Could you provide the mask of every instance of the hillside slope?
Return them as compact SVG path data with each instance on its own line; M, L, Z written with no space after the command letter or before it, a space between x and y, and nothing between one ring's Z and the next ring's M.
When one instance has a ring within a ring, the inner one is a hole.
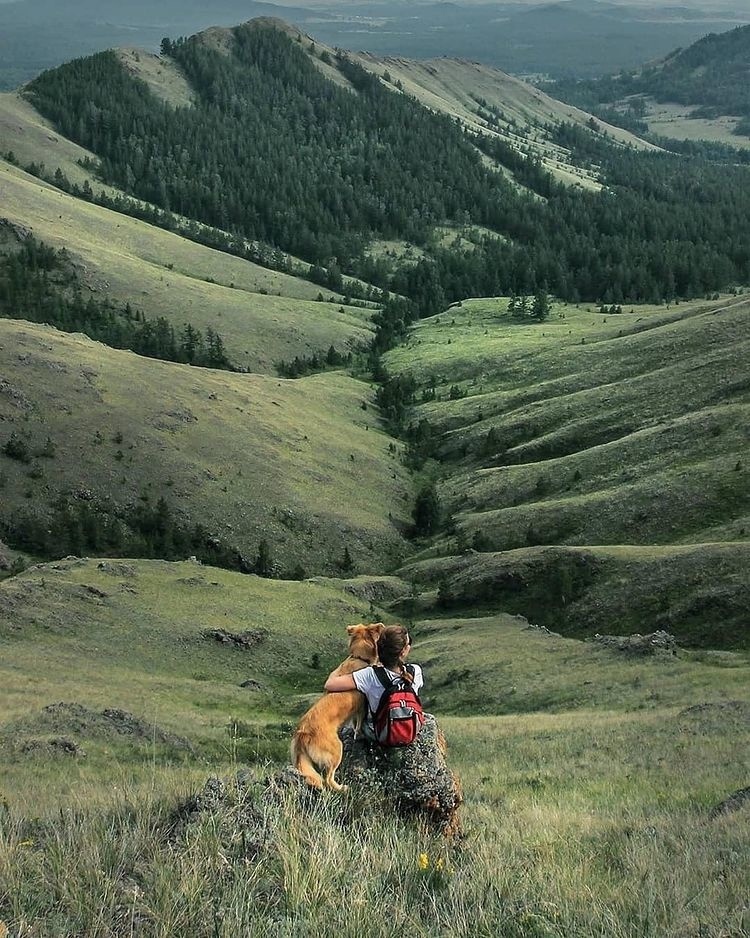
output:
M489 66L466 60L444 58L416 61L398 57L379 57L366 53L358 53L354 58L364 67L402 89L426 106L459 120L468 131L500 139L517 151L538 159L554 178L565 184L597 189L599 184L595 170L574 164L570 150L553 140L552 129L564 122L584 128L590 127L591 115L575 107L561 103L525 81ZM659 149L626 130L601 122L598 127L615 143L641 150Z
M154 549L144 544L160 525L152 515L163 497L177 544L180 533L201 524L205 533L197 538L206 551L237 551L251 564L263 539L269 543L273 557L287 575L299 564L308 572L337 571L346 546L357 569L382 570L403 553L404 545L396 525L405 524L409 486L394 445L380 429L368 386L337 371L295 381L214 371L151 360L45 327L0 319L1 416L2 522L11 529L8 541L49 556L81 552L112 539L111 553L129 543L132 550Z
M93 293L134 306L150 318L165 317L177 326L187 321L200 329L210 326L222 335L232 364L256 372L273 372L276 361L327 349L332 344L342 350L366 343L371 335L370 310L317 300L322 288L306 280L265 268L251 262L195 243L152 225L73 197L7 163L0 162L0 182L4 194L0 217L55 248L67 248L82 270L84 282ZM338 296L326 290L326 298Z
M455 555L473 547L472 561L427 561L408 573L434 583L447 578L447 591L462 603L502 598L514 612L534 613L544 624L581 632L631 630L644 615L695 641L712 641L699 622L714 608L715 640L748 642L744 613L750 582L744 571L750 527L747 449L750 438L750 383L746 369L750 344L750 304L743 297L662 308L636 308L616 313L557 304L546 322L526 325L508 316L505 299L469 301L413 328L408 346L388 354L389 371L412 377L425 400L414 408L413 425L422 422L414 447L441 462L440 497L451 524L426 555ZM634 545L607 555L607 585L594 594L599 548L583 545ZM626 602L611 577L628 584L638 583ZM711 559L719 548L726 564ZM571 545L549 552L542 545ZM464 581L468 563L474 582Z
M745 149L750 145L750 94L747 77L750 64L750 26L746 25L723 32L711 33L655 62L651 62L638 69L595 81L563 82L555 87L566 99L594 109L603 104L608 106L605 113L617 122L617 111L630 123L635 119L643 129L665 137L681 140L713 141Z

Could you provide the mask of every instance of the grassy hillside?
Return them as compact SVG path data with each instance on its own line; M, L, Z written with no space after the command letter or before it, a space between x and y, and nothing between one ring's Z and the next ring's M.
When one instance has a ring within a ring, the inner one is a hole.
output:
M388 353L390 373L413 376L417 385L413 424L423 420L421 452L441 461L438 490L447 524L427 555L455 555L469 547L480 553L453 561L425 560L419 572L436 584L442 577L463 601L499 602L546 625L580 632L641 630L638 621L665 625L697 642L747 643L743 611L750 587L745 571L750 523L747 477L748 397L747 357L750 346L750 305L741 297L667 307L626 307L622 313L556 303L545 323L521 323L509 316L504 299L468 301L414 327L406 347ZM632 545L612 554L609 548L545 552L540 545ZM613 583L638 583L629 601ZM592 558L588 570L580 570L583 554ZM681 551L684 544L706 547ZM718 550L727 563L715 563Z
M166 771L178 775L187 767L200 774L211 765L229 765L234 757L246 762L285 758L290 722L308 695L317 691L346 648L345 625L367 617L368 603L325 583L282 582L240 575L192 562L67 560L31 569L0 585L0 644L2 648L2 722L0 744L4 751L0 790L31 807L38 798L50 804L71 794L77 784L94 786L116 775L119 782L147 782L153 739L147 732L117 732L118 723L100 718L105 709L120 709L190 743L192 751L170 739L162 741L156 757ZM86 759L57 760L20 752L26 740L70 736L86 750ZM219 629L235 635L250 634L247 648L224 643L204 633ZM50 712L43 708L61 702L80 705L90 713ZM35 783L28 773L36 765Z
M561 103L525 81L489 66L461 59L436 58L425 61L415 61L399 57L379 57L360 52L355 58L361 65L418 100L427 107L455 118L471 133L479 133L500 139L519 151L538 158L555 179L566 184L598 189L599 183L595 169L574 164L569 150L555 142L551 130L562 121L586 128L592 116L573 106ZM614 142L640 149L657 149L628 131L603 123L602 127Z
M624 659L618 651L544 634L511 617L427 620L416 623L414 658L426 664L428 705L437 713L448 738L450 764L463 777L465 839L453 845L381 812L360 792L309 802L265 784L265 777L282 765L294 716L343 652L343 624L368 615L361 602L325 583L280 583L232 574L190 563L75 560L33 568L0 586L1 790L6 809L0 817L0 918L14 935L22 923L43 933L119 934L135 920L146 936L184 931L192 935L280 934L279 915L309 933L325 934L333 922L342 935L384 936L395 918L422 934L526 936L557 935L676 938L698 928L715 937L746 931L747 809L714 817L712 809L747 782L743 754L748 741L748 661L736 653ZM210 773L231 774L249 766L246 783L215 808L177 820L176 807ZM203 629L217 628L254 635L252 647L240 650L203 637ZM372 913L386 892L389 896L389 926ZM79 748L77 756L51 743L62 736ZM498 650L496 666L487 668L487 648Z
M293 381L173 365L114 350L81 337L19 322L0 321L2 448L15 435L27 452L26 460L2 455L2 521L15 523L20 538L29 517L47 516L60 494L68 495L79 513L88 505L106 512L135 511L145 495L151 508L163 496L180 524L202 524L214 536L252 560L262 539L268 540L284 572L300 564L310 573L336 569L346 545L358 570L382 569L401 555L404 546L397 526L404 524L409 504L409 484L393 443L379 428L369 386L337 372Z
M371 311L357 307L343 307L338 303L316 302L322 288L308 281L267 269L236 257L196 244L170 232L73 197L5 163L0 163L0 174L4 195L1 217L57 249L65 247L80 266L85 284L94 292L140 309L149 318L165 317L177 326L188 321L203 331L209 325L223 335L231 362L255 372L274 372L274 362L326 349L332 344L342 350L369 340ZM336 295L326 289L325 298Z

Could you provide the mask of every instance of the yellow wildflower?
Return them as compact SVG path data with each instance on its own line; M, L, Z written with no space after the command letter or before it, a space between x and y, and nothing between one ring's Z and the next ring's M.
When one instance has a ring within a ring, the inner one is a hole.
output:
M429 867L429 857L427 853L421 853L419 856L419 868L422 870L427 870Z

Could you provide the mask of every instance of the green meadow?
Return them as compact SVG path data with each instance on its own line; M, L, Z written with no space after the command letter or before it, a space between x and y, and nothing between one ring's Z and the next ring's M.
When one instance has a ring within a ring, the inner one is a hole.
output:
M28 455L26 459L2 457L2 495L5 518L47 517L60 496L117 510L164 499L181 524L202 524L211 535L253 560L263 539L286 574L299 564L308 573L337 572L345 548L349 549L354 572L382 572L405 555L401 530L408 521L412 484L398 456L399 446L380 428L370 385L337 371L292 381L176 365L109 348L84 337L18 321L0 320L2 446L18 438Z
M391 934L394 926L420 935L585 936L747 935L748 806L726 815L712 810L747 782L749 660L739 652L629 658L610 648L544 633L517 617L417 619L414 658L424 663L428 679L426 701L447 734L450 763L464 781L463 836L452 844L406 822L380 815L362 792L300 800L291 789L268 788L268 777L282 767L294 718L344 652L344 623L370 618L373 608L332 582L276 583L189 563L74 559L36 567L0 584L1 694L0 919L14 935L194 935ZM193 817L175 812L211 773L228 779L228 796L219 806ZM203 634L212 628L255 635L251 648L227 646ZM62 735L79 746L78 755L42 748ZM111 717L114 708L132 715L129 735ZM241 786L230 782L243 769Z
M750 306L742 295L661 306L601 310L594 305L553 303L548 320L537 323L512 319L505 298L469 300L415 326L406 344L386 356L390 373L412 376L417 386L412 424L424 421L431 428L427 467L436 479L444 517L443 533L401 574L420 583L436 604L504 608L529 615L550 628L581 634L669 629L698 644L748 644L746 609L750 598L747 561L750 531L747 358L750 347ZM709 607L718 613L706 622ZM443 595L434 592L443 580Z
M411 326L404 341L381 357L389 376L414 379L400 437L384 421L375 384L360 377L376 325L374 304L355 306L311 281L262 267L71 196L0 158L0 248L14 247L25 232L57 249L66 248L84 291L170 321L219 332L236 372L213 370L146 358L46 326L0 318L0 523L0 641L0 938L235 938L239 936L391 938L750 938L750 630L750 379L750 302L742 291L669 304L615 307L555 300L543 323L511 317L508 296L465 300ZM311 793L288 783L289 742L296 723L346 653L347 624L380 621L408 624L425 677L424 706L436 715L463 790L460 835L450 840L382 809L388 800L356 784L344 795ZM564 121L585 127L590 116L504 73L465 61L412 62L360 53L355 62L428 107L539 158L556 179L592 190L602 186L595 164L582 168L554 141L552 127ZM85 167L91 154L62 137L19 95L0 95L0 152L110 193ZM437 221L425 247L383 230L367 251L388 272L420 264L434 247L470 248L491 232L462 214ZM195 95L171 58L123 49L119 61L173 107L191 107ZM335 369L293 380L276 377L278 362L328 350L356 353L354 374ZM286 31L330 80L360 95L328 49L278 21L262 21ZM637 653L615 638L661 629L676 637L674 650ZM433 536L419 538L414 498L427 486L440 506ZM226 53L236 34L220 27L202 34L207 48ZM652 148L623 130L600 124L616 144Z
M341 305L339 296L325 290L325 302L317 301L322 288L312 283L194 243L175 234L71 196L1 161L0 179L3 189L2 217L23 230L31 230L36 239L58 249L66 248L71 254L85 286L94 293L142 311L147 318L166 317L178 330L187 321L203 332L209 326L222 335L230 360L237 366L259 373L273 373L276 362L327 350L332 344L342 352L364 345L371 337L370 309Z

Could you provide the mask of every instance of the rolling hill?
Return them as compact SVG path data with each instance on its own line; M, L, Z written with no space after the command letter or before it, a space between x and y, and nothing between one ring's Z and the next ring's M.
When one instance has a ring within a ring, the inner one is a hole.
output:
M496 71L465 61L342 56L289 25L267 20L166 42L162 57L130 49L75 62L41 78L24 94L0 96L0 312L0 379L0 938L34 935L191 936L385 934L674 938L747 932L750 526L748 474L750 329L747 166L670 155ZM423 702L436 714L465 793L457 842L384 810L383 790L356 779L345 796L298 791L286 763L292 728L345 652L346 624L377 620L406 622L427 678ZM130 304L151 321L221 333L229 359L207 367L143 356L30 320L45 303L62 323L70 293L80 305ZM318 357L330 345L356 353L347 369ZM296 381L273 375L280 359L302 358Z
M440 463L438 491L449 523L447 534L401 575L436 586L443 581L447 604L487 603L537 617L544 626L580 634L616 629L641 630L643 622L664 627L697 644L747 644L745 613L750 585L745 574L750 526L747 479L748 399L747 351L750 305L741 297L660 308L613 311L554 304L549 320L527 325L508 315L506 299L472 300L419 324L404 347L387 354L389 372L414 379L417 404L412 419L416 449Z
M70 552L94 552L114 536L109 552L144 549L143 506L149 519L162 498L175 541L201 526L190 552L250 569L263 539L286 576L299 566L308 573L337 572L346 546L357 569L373 571L391 565L405 550L399 529L407 525L410 485L397 456L397 446L379 427L369 386L338 371L292 381L257 375L241 375L155 361L42 326L0 319L2 445L3 525L13 533L10 542L35 554L61 556ZM7 448L12 437L22 448Z
M708 140L747 149L750 133L750 98L747 79L750 62L750 26L745 25L703 37L684 48L677 48L670 55L631 71L597 81L558 85L556 90L585 107L607 106L606 114L616 121L616 112L638 120L651 133L680 140Z

